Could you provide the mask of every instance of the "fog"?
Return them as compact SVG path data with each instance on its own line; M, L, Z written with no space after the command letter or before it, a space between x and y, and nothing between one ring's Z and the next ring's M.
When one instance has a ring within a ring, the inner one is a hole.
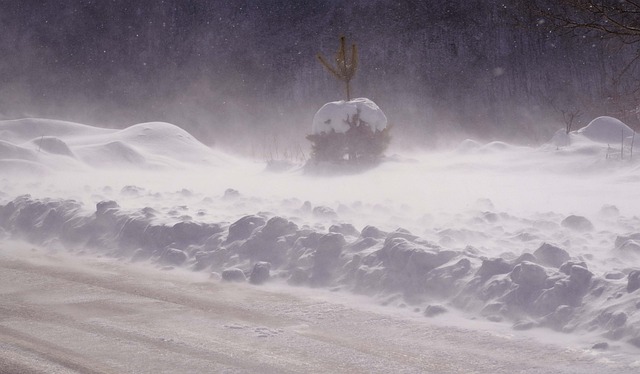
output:
M274 312L255 333L271 338L285 332L302 344L295 353L304 356L321 341L326 352L338 352L361 370L424 370L424 353L416 335L401 337L410 331L442 327L446 346L456 347L458 328L489 333L498 348L532 339L532 356L520 361L535 373L538 356L556 352L546 370L575 373L593 364L592 371L634 372L640 343L640 218L640 183L633 107L619 97L612 102L611 81L631 52L622 48L611 54L613 41L553 33L518 1L511 5L477 1L426 5L421 2L307 2L303 4L262 2L63 2L2 3L0 50L10 51L0 63L0 206L0 267L35 281L6 286L35 297L15 296L4 301L7 311L23 304L41 314L41 289L27 289L52 275L100 286L96 294L83 296L119 303L97 269L108 268L107 274L130 274L116 290L135 298L143 296L189 309L189 318L168 326L190 353L204 344L197 332L202 312L225 311L207 331L239 340L237 350L255 349L250 330L235 319L251 324ZM307 164L313 115L325 102L343 99L342 86L314 59L317 52L331 57L342 33L358 45L361 61L353 85L354 96L370 98L380 106L392 126L392 142L380 164L356 173L319 173ZM387 332L396 349L411 343L416 357L378 362L380 348L368 340ZM254 350L275 371L306 368L298 356L286 362L286 354L266 355L274 347L286 352L289 342ZM165 317L148 318L149 331L139 332L136 320L119 320L118 309L110 306L106 324L123 324L145 336L164 333ZM72 295L60 291L52 304L78 318L92 317L92 311L77 311ZM49 342L53 337L16 313L23 334ZM256 371L259 365L234 358L234 348L219 348L231 368ZM499 349L485 357L500 361L502 373L514 370L518 362ZM357 326L373 318L389 322L365 330L368 343L355 339ZM184 299L163 288L163 273L188 296ZM582 112L571 131L565 131L563 112ZM216 289L222 301L201 300L200 287ZM79 340L64 347L92 361ZM159 312L138 299L135 310L141 315ZM91 334L115 336L88 319ZM52 311L47 322L56 330L64 319ZM246 299L268 300L246 313ZM482 350L482 335L473 335L468 344ZM318 299L323 301L321 314L306 311ZM49 263L67 263L65 255L77 259L64 270ZM576 368L560 364L569 350ZM140 351L156 349L136 337ZM366 359L349 353L366 346ZM145 292L137 294L135 282L145 283ZM300 298L287 308L291 293ZM88 328L66 321L74 329Z
M274 287L307 287L366 296L371 304L408 310L455 325L487 329L486 321L500 324L494 329L533 330L532 336L553 331L573 334L565 343L580 349L606 346L619 355L637 348L637 279L640 187L631 143L616 151L607 141L633 131L617 119L602 117L568 135L562 131L540 147L516 146L501 142L480 143L469 139L446 151L396 154L374 169L346 175L315 175L301 162L279 172L270 171L268 162L238 157L204 145L182 128L163 122L142 123L120 130L52 120L32 119L1 122L0 234L7 240L24 240L47 251L96 256L149 264L165 270L189 270L227 281L266 282Z

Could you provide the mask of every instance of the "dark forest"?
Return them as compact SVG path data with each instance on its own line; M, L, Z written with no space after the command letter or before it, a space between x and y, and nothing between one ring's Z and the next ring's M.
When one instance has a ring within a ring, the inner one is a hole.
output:
M598 115L612 115L637 128L635 70L626 66L636 56L634 47L596 33L578 33L555 28L526 1L469 0L461 1L283 1L162 1L134 0L94 1L68 0L46 1L25 0L0 2L0 114L1 118L48 117L108 127L122 127L145 121L168 121L188 130L205 143L245 151L265 140L303 143L314 113L325 102L343 99L340 85L324 72L314 55L334 55L341 34L358 45L361 65L353 81L353 96L372 98L385 112L394 126L394 139L400 144L429 148L449 140L467 137L506 140L532 144L543 142L564 126L562 112L579 112L582 126Z

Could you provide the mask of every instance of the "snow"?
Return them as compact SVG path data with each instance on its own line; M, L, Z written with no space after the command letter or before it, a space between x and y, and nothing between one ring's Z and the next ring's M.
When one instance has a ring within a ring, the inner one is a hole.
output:
M374 130L383 131L387 126L387 118L380 108L372 101L366 98L357 98L349 101L342 101L330 102L321 107L314 116L312 131L313 134L328 133L333 130L337 133L343 133L350 129L347 121L352 119L353 116L359 113L360 119L366 123Z
M623 138L625 139L633 135L633 130L616 118L605 116L601 116L591 121L588 125L580 129L575 133L595 142L606 143L619 144Z
M496 329L492 332L455 328L442 324L440 315L429 319L411 310L372 305L363 297L316 289L280 287L273 281L260 286L224 280L217 273L212 281L206 273L177 268L154 269L145 263L133 264L104 257L80 256L63 252L53 254L31 244L0 241L0 289L3 314L1 359L3 373L66 373L70 372L149 373L207 373L211 372L254 373L336 373L351 372L374 373L545 373L564 374L637 373L637 356L625 361L609 352L558 349L557 345L539 343L529 337L517 337ZM450 319L455 310L447 308L446 318ZM437 314L439 307L433 306L429 312ZM241 269L237 277L245 278Z
M56 251L105 255L126 261L147 262L165 269L185 269L213 274L223 280L317 288L363 295L384 306L417 310L426 321L446 320L459 314L470 320L504 325L514 330L557 331L581 338L585 349L595 345L619 352L640 348L640 218L640 183L637 160L609 158L607 139L621 129L615 121L600 119L569 135L564 146L551 143L538 147L517 147L500 141L484 145L468 139L451 151L411 155L410 161L390 162L358 175L323 178L308 176L297 170L286 173L266 173L264 164L234 158L206 147L176 125L146 122L119 131L48 120L0 121L0 238L19 239Z
M16 161L28 161L34 164L24 169L23 173L41 173L48 168L56 170L66 170L70 167L80 169L88 167L115 168L129 167L142 168L188 167L219 162L229 163L231 160L223 154L215 152L201 143L183 129L171 124L160 122L152 122L133 125L122 130L106 129L70 122L40 119L23 119L0 122L0 156L5 163L0 165L0 170L14 169Z

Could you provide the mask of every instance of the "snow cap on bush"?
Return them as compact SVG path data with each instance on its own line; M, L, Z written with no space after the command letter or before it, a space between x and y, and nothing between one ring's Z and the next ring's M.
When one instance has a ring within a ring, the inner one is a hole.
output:
M387 118L381 109L372 101L366 98L359 98L349 101L339 101L327 103L317 111L313 119L312 134L330 133L332 129L337 133L344 133L350 128L347 122L352 117L359 111L359 115L361 120L369 125L372 130L384 130L387 126Z

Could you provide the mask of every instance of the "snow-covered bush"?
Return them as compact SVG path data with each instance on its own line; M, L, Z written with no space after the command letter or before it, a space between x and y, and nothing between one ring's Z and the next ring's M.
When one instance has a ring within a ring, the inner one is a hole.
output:
M386 116L374 102L366 98L359 98L355 100L331 102L326 104L314 115L312 133L307 138L312 144L311 162L316 164L326 162L334 164L348 164L365 166L375 164L380 160L390 141L389 129Z

